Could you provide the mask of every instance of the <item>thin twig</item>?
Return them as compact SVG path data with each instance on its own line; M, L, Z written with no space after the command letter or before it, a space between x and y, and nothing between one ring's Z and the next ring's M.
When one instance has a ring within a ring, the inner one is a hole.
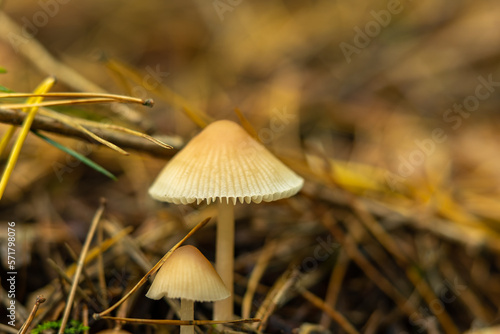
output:
M66 305L60 328L58 333L63 334L69 317L79 280L84 264L86 256L90 246L90 244L96 229L99 221L104 211L106 202L105 199L101 199L100 205L94 217L81 252L78 262L78 265L74 276L73 281Z
M30 313L28 318L19 331L19 334L25 334L30 326L35 316L40 304L45 302L47 300L42 296L37 296L35 304L33 307L32 311Z

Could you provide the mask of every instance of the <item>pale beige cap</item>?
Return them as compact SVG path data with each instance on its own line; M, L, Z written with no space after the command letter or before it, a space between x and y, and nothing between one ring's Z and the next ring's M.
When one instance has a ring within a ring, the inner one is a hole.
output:
M188 245L180 247L173 252L158 271L154 280L149 290L146 295L149 298L157 300L165 296L169 298L179 298L197 301L215 301L224 299L229 297L230 293L212 265L196 247Z
M252 201L258 203L264 201L268 202L292 196L302 188L304 180L281 162L261 144L255 140L239 125L231 121L221 120L212 123L196 136L178 153L171 160L161 172L149 190L149 194L155 199L178 204L199 203L206 199L208 204L213 201L219 200L235 204L237 200L248 203Z

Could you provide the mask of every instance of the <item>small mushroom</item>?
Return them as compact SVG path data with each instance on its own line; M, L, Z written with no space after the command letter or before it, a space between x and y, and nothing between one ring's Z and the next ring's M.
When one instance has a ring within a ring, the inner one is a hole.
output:
M240 126L232 121L221 120L212 123L191 140L182 150L173 157L159 175L149 190L149 194L157 200L179 204L200 203L206 199L207 204L218 201L218 218L216 248L216 270L232 294L233 290L234 260L234 206L238 200L242 203L256 203L273 201L292 196L302 188L303 179L282 163L261 144L254 139ZM227 299L216 303L214 307L214 320L233 320L233 296Z
M173 252L158 271L152 284L146 295L149 298L157 300L164 297L181 299L181 305L180 316L181 320L194 320L194 301L215 301L225 299L229 297L230 293L217 273L211 264L205 257L196 247L188 245L180 247ZM181 326L181 334L189 334L194 333L194 326Z

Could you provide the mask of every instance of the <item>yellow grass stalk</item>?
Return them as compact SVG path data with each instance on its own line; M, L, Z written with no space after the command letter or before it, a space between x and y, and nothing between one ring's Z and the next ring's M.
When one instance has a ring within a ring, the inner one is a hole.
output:
M28 109L24 107L23 111L28 112L28 115L24 121L21 130L12 150L6 165L4 172L0 181L0 199L1 199L16 163L20 153L22 147L27 136L34 118L38 109L39 108L35 106ZM51 89L55 82L55 77L48 77L35 89L34 93L39 94L44 93ZM28 99L27 104L36 104L40 103L43 99L43 97L32 97ZM2 142L2 145L7 145Z

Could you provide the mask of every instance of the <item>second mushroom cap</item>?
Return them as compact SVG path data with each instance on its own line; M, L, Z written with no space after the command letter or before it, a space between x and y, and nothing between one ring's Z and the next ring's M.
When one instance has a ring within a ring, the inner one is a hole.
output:
M224 299L229 297L230 293L217 273L211 264L197 248L193 246L188 245L180 247L172 253L159 270L146 296L152 299L160 299L165 296L169 298L179 298L197 301L215 301Z

